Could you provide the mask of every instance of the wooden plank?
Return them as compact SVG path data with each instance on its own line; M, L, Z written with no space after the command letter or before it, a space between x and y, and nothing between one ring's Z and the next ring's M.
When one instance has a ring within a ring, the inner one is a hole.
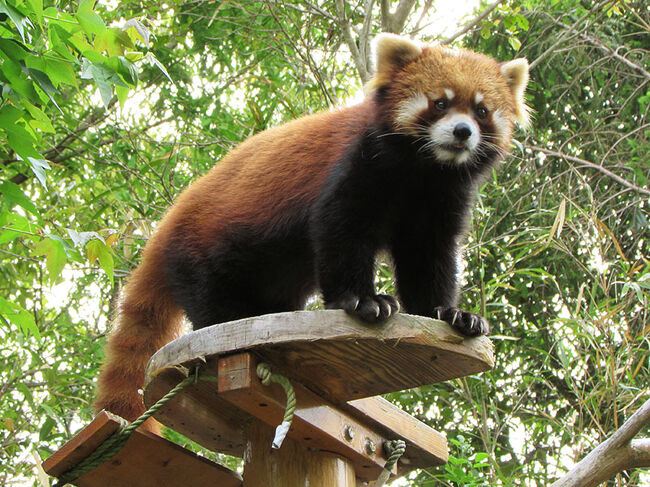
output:
M407 448L405 453L398 463L398 474L402 475L415 468L425 468L446 463L448 459L448 450L446 437L410 415L400 408L380 397L371 397L348 402L345 408L352 416L372 427L378 432L388 437L405 440Z
M382 436L297 383L293 383L297 404L291 428L287 435L305 448L318 449L338 454L350 461L354 467L357 477L365 481L375 480L381 472L386 462L381 446L386 439ZM219 374L218 385L219 395L253 416L274 427L281 423L285 411L286 397L284 390L279 384L262 385L256 374L256 360L248 352L219 359ZM371 441L376 448L374 452L366 452L366 441ZM345 437L346 427L354 432L354 437ZM271 448L269 443L265 448Z
M156 413L156 420L213 451L243 457L244 446L243 428L250 418L248 414L218 396L215 383L200 381L182 392ZM149 406L153 404L186 377L176 368L161 370L156 377L144 391L144 402ZM213 363L203 364L202 373L217 376L217 360Z
M102 411L95 417L91 423L78 433L58 450L43 462L43 468L49 475L57 477L77 464L91 453L118 429L120 425L119 419L110 413Z
M242 481L239 475L224 467L179 446L163 438L145 431L136 430L120 452L107 462L77 479L74 484L80 487L148 487L155 485L174 487L183 487L189 485L200 487L212 487L216 485L223 487L241 487ZM119 427L119 420L108 413L102 412L85 428L43 463L44 471L53 476L59 476L77 463L90 453Z
M251 350L292 378L336 404L343 404L347 401L434 383L491 369L494 362L491 343L487 337L468 338L461 335L443 321L398 313L383 325L369 325L359 322L340 310L282 313L245 319L204 328L184 336L165 346L153 356L147 369L145 384L149 387L161 370L179 365L190 367L214 357Z

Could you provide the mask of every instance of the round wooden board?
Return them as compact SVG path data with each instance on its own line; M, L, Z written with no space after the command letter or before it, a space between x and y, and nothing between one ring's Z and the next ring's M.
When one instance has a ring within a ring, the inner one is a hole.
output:
M259 316L207 327L188 334L166 345L152 357L147 368L145 384L149 384L162 370L180 365L189 367L216 357L244 351L254 351L261 359L270 363L274 369L301 383L334 403L343 403L350 400L426 385L489 370L494 362L491 342L487 337L465 338L443 321L399 313L384 324L368 325L354 319L341 310L322 311L300 311Z
M487 337L467 338L454 331L446 322L400 313L381 325L367 325L339 310L301 311L266 315L216 325L192 332L164 346L150 359L145 376L144 402L149 407L184 378L184 374L199 364L205 374L217 374L217 358L247 351L270 364L272 369L303 385L328 401L344 408L347 401L439 382L488 370L494 364L492 345ZM182 393L157 413L157 420L214 451L241 456L244 448L242 430L250 420L250 415L220 397L215 382L201 381ZM427 457L424 467L435 464Z

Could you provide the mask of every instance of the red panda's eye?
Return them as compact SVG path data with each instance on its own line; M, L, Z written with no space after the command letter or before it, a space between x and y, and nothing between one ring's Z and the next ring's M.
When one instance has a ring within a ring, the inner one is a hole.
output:
M476 114L479 119L484 119L486 118L488 114L488 110L485 106L481 105L479 105L476 109Z
M443 111L447 109L448 107L448 101L445 99L438 99L440 100L436 100L434 103L435 108L439 111Z

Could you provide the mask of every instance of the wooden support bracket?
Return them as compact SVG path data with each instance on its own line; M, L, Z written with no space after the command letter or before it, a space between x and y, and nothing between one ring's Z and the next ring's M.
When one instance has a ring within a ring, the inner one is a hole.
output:
M293 383L297 402L297 406L292 425L288 436L307 448L314 448L338 454L350 460L354 467L356 476L363 480L373 480L378 477L386 462L382 446L386 439L350 415L337 408L297 383ZM277 426L282 421L285 409L286 401L284 390L277 383L265 387L259 380L256 372L257 360L249 353L242 353L218 359L218 391L220 396L255 417L272 426Z

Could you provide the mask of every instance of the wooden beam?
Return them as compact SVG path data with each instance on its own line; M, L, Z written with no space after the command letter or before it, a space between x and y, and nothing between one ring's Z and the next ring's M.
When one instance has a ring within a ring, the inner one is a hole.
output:
M406 451L398 463L398 474L402 475L415 468L425 468L446 463L448 459L448 449L446 437L410 415L400 408L380 397L371 397L348 402L345 408L351 415L383 435L392 438L399 438L406 442Z
M350 460L358 477L367 481L376 479L382 471L387 459L383 455L382 445L386 439L361 423L351 416L339 410L323 399L298 384L294 383L297 405L292 425L288 436L304 447L338 454ZM278 426L283 418L286 402L285 391L277 384L266 386L262 385L256 374L257 362L251 354L244 353L218 359L218 389L219 395L253 416L272 426ZM374 445L374 451L368 451L368 444Z

